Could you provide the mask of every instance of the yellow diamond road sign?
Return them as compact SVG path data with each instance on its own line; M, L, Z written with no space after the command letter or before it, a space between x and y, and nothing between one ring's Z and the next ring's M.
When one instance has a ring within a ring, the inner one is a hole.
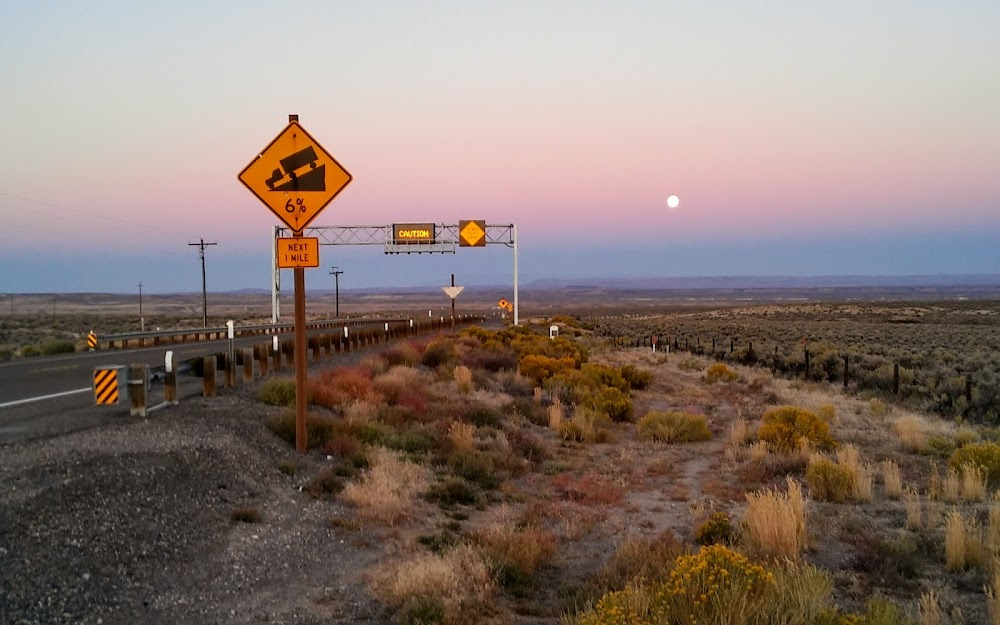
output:
M291 121L269 145L239 173L238 179L285 224L295 232L301 232L334 198L353 178L297 121Z
M486 246L486 224L485 220L472 220L466 221L460 220L459 225L459 232L460 246L465 247L469 246L474 247Z

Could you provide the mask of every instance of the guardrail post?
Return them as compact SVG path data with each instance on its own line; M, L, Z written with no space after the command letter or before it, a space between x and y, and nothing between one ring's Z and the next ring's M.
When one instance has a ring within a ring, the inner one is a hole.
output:
M248 347L243 349L243 378L244 382L252 382L254 378L254 366L253 349Z
M345 326L343 332L343 351L348 353L351 349L351 344L352 338L350 335L349 330L347 326Z
M318 362L321 358L321 344L318 337L310 337L309 342L311 348L313 361Z
M217 392L216 381L216 373L217 363L215 355L203 357L203 397L215 397Z
M257 345L253 347L254 351L255 359L258 361L258 367L261 377L266 377L268 374L268 353L266 345Z
M223 356L224 375L225 387L228 388L234 388L236 384L236 364L234 356L227 352Z
M178 404L177 383L177 361L173 351L167 351L165 357L164 397L165 402L174 404Z
M288 363L294 363L294 351L295 349L294 340L286 339L282 343L283 360Z
M323 347L324 355L329 358L333 352L332 337L328 334L323 334L320 338Z
M128 369L128 392L130 400L130 415L145 417L147 414L147 395L148 373L148 366L141 364L131 364Z

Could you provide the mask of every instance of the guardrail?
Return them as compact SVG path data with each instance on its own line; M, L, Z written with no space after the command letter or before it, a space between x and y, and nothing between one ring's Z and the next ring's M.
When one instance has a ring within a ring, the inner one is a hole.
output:
M225 340L228 336L228 327L220 327L164 330L124 333L102 336L98 336L98 345L109 349L154 346L181 343L217 340ZM307 322L306 327L307 331L348 327L355 327L390 323L409 322L410 318L348 318L344 319L322 320ZM285 334L294 332L294 323L234 326L234 337L258 336L263 335Z

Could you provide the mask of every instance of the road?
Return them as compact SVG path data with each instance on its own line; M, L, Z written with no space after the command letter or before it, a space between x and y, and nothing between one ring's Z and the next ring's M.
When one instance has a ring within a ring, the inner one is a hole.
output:
M127 418L129 413L127 397L123 396L117 405L95 406L92 388L92 379L95 368L117 365L145 364L162 372L166 351L173 351L178 363L229 350L229 340L218 340L155 347L88 352L24 359L0 364L0 445L40 437L45 437L97 426L119 418ZM202 394L202 378L185 373L187 368L180 364L178 379L178 395L181 400ZM270 343L271 336L251 336L234 339L233 343L235 350ZM147 403L151 407L163 401L162 380L153 380ZM309 331L310 336L332 333L329 328ZM278 335L281 340L292 338L292 334ZM363 328L359 326L351 329L352 335ZM385 321L380 319L375 325L380 327ZM238 371L237 380L243 376Z

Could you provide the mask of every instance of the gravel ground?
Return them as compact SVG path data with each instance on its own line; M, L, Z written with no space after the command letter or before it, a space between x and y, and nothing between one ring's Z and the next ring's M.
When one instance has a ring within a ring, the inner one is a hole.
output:
M254 401L252 387L243 387L212 399L194 398L141 419L124 416L108 424L49 438L0 446L0 624L269 623L379 623L388 621L358 575L383 555L382 541L330 525L332 517L349 513L336 502L311 500L299 488L327 462L323 455L299 456L262 425L271 408ZM234 508L252 506L264 517L261 523L237 523L229 518ZM278 471L279 463L297 458L302 466L293 478Z

